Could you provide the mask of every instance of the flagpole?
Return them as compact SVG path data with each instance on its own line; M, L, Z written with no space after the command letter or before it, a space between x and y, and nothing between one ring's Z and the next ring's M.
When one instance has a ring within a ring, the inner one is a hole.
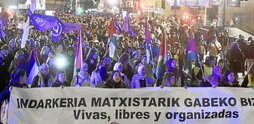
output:
M202 78L205 82L206 79L204 79L204 71L202 67L199 54L197 54L198 60L200 67L200 69L202 74Z

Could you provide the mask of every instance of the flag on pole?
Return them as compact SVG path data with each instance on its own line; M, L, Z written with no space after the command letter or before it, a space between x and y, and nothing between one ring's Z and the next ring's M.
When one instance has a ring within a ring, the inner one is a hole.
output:
M162 75L162 70L164 65L168 59L167 53L168 49L165 31L165 29L161 37L160 50L160 52L157 65L156 71L156 75L157 79L161 77L160 76Z
M29 16L33 14L35 9L35 0L26 0L28 1L26 3L30 4L30 8L28 10L28 15L29 15L24 27L23 26L23 31L21 43L21 48L25 48L26 41L27 41L29 37L29 33L30 23L29 25L30 21Z
M61 38L64 27L64 24L59 20L58 20L56 25L51 29L53 29L52 32L52 40L55 42L59 41L60 37Z
M146 45L146 49L147 63L150 64L151 60L151 41L149 29L148 23L146 21L145 26L145 31Z
M77 69L80 68L78 69L82 68L83 62L82 46L82 34L80 29L78 37L77 41L78 39L77 43L77 47L75 61L75 66Z
M197 51L195 43L193 34L190 34L188 45L188 57L192 62L197 56Z
M109 58L110 56L113 60L117 61L118 60L117 51L118 42L117 41L117 37L114 35L112 35L109 40Z
M76 76L80 70L83 66L83 59L82 44L82 37L81 28L79 31L77 42L76 54L74 62L73 79L74 78L76 78ZM73 84L70 85L73 86Z
M110 24L108 28L109 37L113 36L112 35L116 33L116 29L115 25L114 18L112 18Z
M115 20L115 27L122 35L123 31L117 20Z
M64 29L64 25L57 17L44 15L40 14L33 14L30 16L31 20L31 21L36 29L38 30L36 31L46 31L52 29L53 29L52 32L52 40L56 42L57 41L61 38L61 35Z
M68 28L69 31L67 32L75 30L76 31L78 31L79 35L78 33L77 44L76 53L74 63L73 78L75 78L75 77L80 70L83 66L83 54L82 45L83 47L82 38L82 25L80 24L64 23L72 28ZM73 85L72 83L71 85Z
M127 13L127 15L125 17L123 25L123 29L127 32L128 32L128 34L132 35L133 34L130 26L130 20L129 13Z
M21 41L21 48L25 48L26 41L28 40L28 37L29 37L29 27L30 27L29 23L30 22L29 19L26 21L25 26L23 27L22 41ZM29 17L28 17L29 18Z
M28 75L27 82L29 85L32 84L33 78L38 74L39 70L39 63L40 65L37 53L37 52L39 52L34 49L32 49L31 54L30 52L28 67L26 71L27 75Z

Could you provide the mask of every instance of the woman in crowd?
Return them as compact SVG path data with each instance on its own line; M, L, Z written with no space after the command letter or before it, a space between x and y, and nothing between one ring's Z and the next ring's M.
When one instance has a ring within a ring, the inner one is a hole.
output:
M22 50L18 50L20 51L17 51L14 57L14 60L12 61L8 70L10 72L14 72L19 69L23 69L26 70L27 65L27 61L25 57L24 56L24 52Z
M33 79L32 83L31 88L38 87L42 88L43 87L50 87L53 82L53 77L49 72L49 68L47 64L43 63L39 68L39 72Z
M98 63L96 69L92 72L91 77L91 87L98 87L102 88L105 87L105 84L100 75L100 69L102 65L102 63Z
M119 71L113 71L106 83L105 86L105 88L126 88L126 86L121 77L121 75Z
M127 76L128 80L131 80L133 76L133 70L130 64L129 65L129 61L130 57L129 54L125 53L124 54L123 53L119 59L119 62L122 63L123 67L123 73Z
M138 67L138 73L134 75L132 79L130 88L141 88L148 87L152 87L154 86L154 82L153 79L146 77L145 74L146 73L145 66L142 65Z
M88 67L88 72L91 76L92 72L96 69L96 66L99 61L98 56L98 52L95 48L91 48L88 53L85 61L87 63Z
M240 87L239 82L237 81L235 76L233 72L231 71L226 71L225 73L224 71L224 75L223 73L221 84L220 82L219 86L224 87Z
M130 86L129 82L130 84L130 82L127 77L123 72L123 66L120 62L116 62L118 63L115 63L113 70L115 71L119 71L120 73L120 75L123 81L127 88L131 87Z
M50 45L46 45L42 47L40 54L41 54L41 58L42 58L41 62L45 63L48 57L51 50L51 49Z
M181 80L182 72L177 68L175 59L172 58L168 60L166 64L166 71L164 75L163 80L161 85L169 87L170 86L181 87Z
M90 86L91 84L91 78L87 71L88 71L88 65L85 63L83 63L83 66L80 70L79 74L78 74L75 76L74 77L72 81L72 85L77 87L86 86Z
M57 87L68 86L68 82L66 80L66 75L65 71L61 70L59 70L56 75L56 81L50 86L53 87Z
M209 83L210 83L209 87L217 87L221 82L221 77L222 79L221 75L221 71L222 71L220 67L221 66L214 66L213 70L211 75L208 76Z

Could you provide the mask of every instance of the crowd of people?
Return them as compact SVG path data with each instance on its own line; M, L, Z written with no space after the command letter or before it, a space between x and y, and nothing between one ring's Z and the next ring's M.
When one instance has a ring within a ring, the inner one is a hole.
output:
M8 27L3 29L6 35L5 37L1 38L0 46L0 79L1 83L0 90L0 100L6 99L10 93L11 86L18 87L36 88L41 87L55 87L66 86L81 87L118 88L138 88L158 86L167 87L254 87L254 66L249 65L249 70L243 83L239 82L237 73L246 71L245 62L240 71L236 71L230 64L230 59L229 55L232 50L231 46L237 43L239 52L241 52L238 41L246 42L241 35L236 42L231 40L225 30L217 30L212 27L207 31L201 30L200 25L183 24L180 19L170 17L166 18L153 17L149 18L145 17L135 17L131 18L131 26L132 30L136 31L136 36L131 35L126 32L121 33L117 31L115 35L118 43L117 50L117 57L113 58L109 57L109 37L108 27L112 17L98 16L84 16L62 15L58 17L63 22L78 23L83 25L82 35L83 41L82 45L83 49L83 65L76 74L74 67L77 44L77 32L64 33L61 39L57 42L51 41L51 31L37 31L31 26L28 40L24 48L21 49L22 28L18 28L18 24L9 23ZM168 50L167 52L168 60L163 65L160 76L156 75L156 68L158 64L159 53L156 49L160 48L162 32L166 32L166 38ZM39 72L34 78L31 84L27 84L27 71L32 52L38 56ZM146 51L145 25L146 21L149 25L149 29L151 36L151 46L152 56L148 58ZM189 56L188 48L190 37L193 37L196 45L196 53L194 58ZM58 56L63 56L67 59L65 68L59 69L55 61ZM123 24L123 17L119 16L113 17L118 21L120 25ZM249 46L253 45L252 39L249 38ZM18 21L25 21L25 18Z

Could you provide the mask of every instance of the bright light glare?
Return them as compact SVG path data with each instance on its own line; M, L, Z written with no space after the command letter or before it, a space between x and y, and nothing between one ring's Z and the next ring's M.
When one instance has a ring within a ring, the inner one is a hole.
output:
M15 5L10 5L9 8L12 9L17 9L17 6Z
M65 57L63 56L57 56L55 60L55 65L58 69L62 69L66 67L67 65L67 61Z

